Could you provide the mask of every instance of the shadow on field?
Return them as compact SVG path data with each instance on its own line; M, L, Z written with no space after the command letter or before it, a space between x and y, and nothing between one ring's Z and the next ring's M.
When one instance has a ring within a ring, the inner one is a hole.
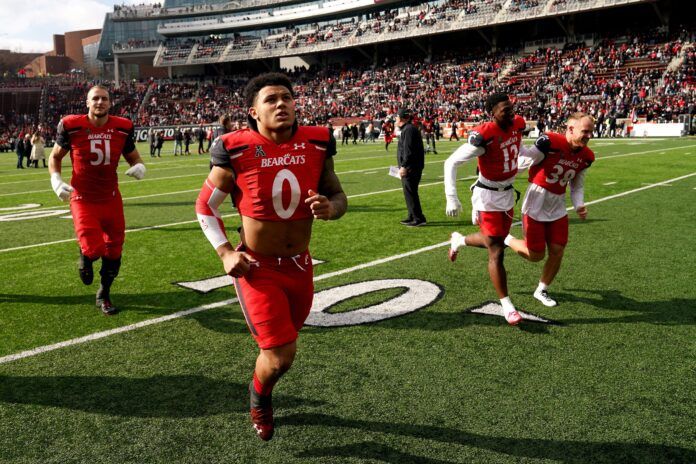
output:
M218 380L199 375L179 375L141 378L90 376L64 376L44 377L0 376L0 402L65 408L84 412L127 417L153 417L180 418L209 416L218 414L248 412L248 385ZM279 393L274 395L274 400L289 409L304 406L322 406L322 402L308 400Z
M348 419L322 414L308 413L282 417L277 420L278 426L312 426L349 428L364 432L395 435L411 438L431 440L446 444L453 444L484 449L523 459L542 459L574 464L599 463L644 462L657 463L696 462L696 451L680 447L641 443L601 442L501 437L502 436L487 436L455 429L429 425ZM357 443L353 445L312 449L299 454L298 457L329 457L336 456L366 458L392 463L442 463L447 462L427 458L408 455L400 451L374 443Z
M567 324L626 323L644 322L656 324L673 325L696 325L696 314L693 310L696 306L696 299L676 298L663 301L640 301L624 296L617 290L606 290L602 291L581 289L567 289L570 293L554 292L554 296L563 301L587 304L587 305L611 311L625 311L636 312L641 314L631 314L618 317L586 318L570 319Z
M113 303L122 311L132 311L146 314L161 315L167 314L180 305L180 295L170 292L148 293L120 293L117 289L112 292ZM0 294L0 303L14 303L39 304L46 307L41 310L51 310L50 306L70 306L80 308L87 308L94 311L95 295L98 285L94 284L87 293L80 295L44 295L22 294Z
M361 442L348 445L312 449L298 454L297 456L301 458L339 457L346 458L356 458L367 461L378 461L393 464L451 464L451 461L415 456L386 445L372 442Z

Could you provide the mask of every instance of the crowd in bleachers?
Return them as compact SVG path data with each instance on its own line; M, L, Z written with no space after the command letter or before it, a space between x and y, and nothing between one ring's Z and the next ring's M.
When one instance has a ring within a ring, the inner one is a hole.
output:
M324 124L333 118L353 118L363 120L382 120L393 115L400 106L409 106L420 116L446 123L453 121L479 121L485 118L482 103L488 93L495 91L507 92L514 97L519 114L530 120L543 120L548 128L558 128L570 112L586 111L599 119L645 118L649 121L673 121L679 114L694 113L694 48L682 49L694 36L669 37L658 32L633 36L607 39L588 47L583 43L571 43L562 48L545 48L526 54L472 52L472 57L442 55L427 63L420 59L390 57L384 66L339 66L317 69L296 69L289 73L296 84L297 100L301 121L308 124ZM137 126L150 126L213 123L221 113L231 114L235 121L245 121L246 110L242 94L243 85L250 75L222 81L169 80L137 82L123 81L118 88L111 85L112 113L132 119ZM37 85L48 86L43 121L38 121L38 114L5 113L0 120L0 138L6 140L43 122L46 139L50 140L61 115L84 112L86 90L93 83L69 78L36 79ZM26 85L31 79L10 79L0 82L0 86ZM211 48L220 45L210 41Z

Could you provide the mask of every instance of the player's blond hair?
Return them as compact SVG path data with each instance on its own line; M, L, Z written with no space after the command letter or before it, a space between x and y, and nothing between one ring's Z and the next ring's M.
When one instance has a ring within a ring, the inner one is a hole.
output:
M579 121L585 118L589 118L592 122L594 126L595 122L595 118L590 115L586 113L582 112L576 112L571 114L568 118L566 125L570 125L571 121Z

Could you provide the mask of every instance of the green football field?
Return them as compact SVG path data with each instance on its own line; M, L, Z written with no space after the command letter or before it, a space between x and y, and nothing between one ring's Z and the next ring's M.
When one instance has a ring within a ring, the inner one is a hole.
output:
M315 308L300 336L296 364L274 389L276 436L268 444L257 439L249 422L247 389L257 351L218 259L196 222L193 202L208 171L208 156L172 157L172 143L166 144L161 158L152 159L141 145L148 171L142 182L124 176L125 162L119 168L127 227L122 270L111 293L121 313L107 318L94 306L96 286L82 286L76 271L78 250L67 205L55 198L46 169L16 170L14 153L0 155L0 463L368 463L417 464L525 462L600 463L695 463L696 453L696 139L608 140L591 141L598 159L586 176L587 221L570 214L570 240L561 272L549 291L561 304L546 309L532 297L543 263L529 263L506 251L510 296L520 310L549 321L508 326L501 317L470 312L498 300L487 275L485 250L463 248L456 263L447 261L447 241L452 231L472 232L468 186L476 170L473 163L459 169L459 196L466 208L461 218L446 217L442 165L457 144L440 142L437 155L428 154L420 192L428 226L408 229L398 223L406 214L400 182L386 174L395 161L395 145L386 153L382 144L340 146L335 167L350 201L348 212L340 221L315 223L311 249L315 260ZM240 221L228 200L222 210L232 241ZM516 188L524 190L527 180L520 176Z

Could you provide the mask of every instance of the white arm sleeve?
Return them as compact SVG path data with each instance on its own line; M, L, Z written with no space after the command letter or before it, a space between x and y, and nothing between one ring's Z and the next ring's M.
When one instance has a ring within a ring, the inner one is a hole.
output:
M225 200L228 195L228 193L216 188L207 180L196 203L196 212L199 223L205 235L215 249L229 241L227 237L222 219L219 212L219 207Z
M518 173L525 171L531 167L540 163L545 159L545 154L538 149L535 145L526 147L524 146L521 147L521 152L518 158Z
M584 180L586 168L578 173L570 182L570 192L571 200L573 205L576 210L584 205Z
M449 156L444 165L444 172L445 194L448 196L457 196L456 181L458 166L464 163L485 154L485 149L481 147L477 147L469 143L465 143Z

